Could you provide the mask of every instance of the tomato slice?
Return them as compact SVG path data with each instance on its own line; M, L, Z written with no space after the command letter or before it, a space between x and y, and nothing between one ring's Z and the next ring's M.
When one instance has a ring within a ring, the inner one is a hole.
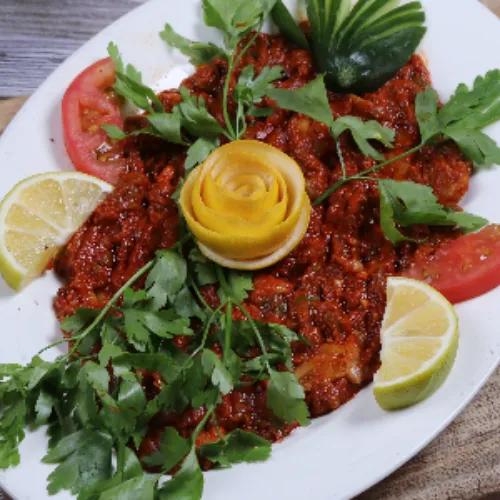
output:
M455 240L447 242L440 246L434 254L416 261L405 274L409 277L424 280L438 290L453 303L458 303L483 294L500 285L500 225L489 225L478 232L462 236Z
M90 66L77 76L65 93L62 103L62 113L64 140L68 154L74 166L78 170L100 178L111 183L116 183L119 176L126 168L126 164L120 143L112 143L101 128L102 124L113 124L123 128L123 121L120 111L120 104L117 96L110 90L116 78L114 65L110 57L99 61Z

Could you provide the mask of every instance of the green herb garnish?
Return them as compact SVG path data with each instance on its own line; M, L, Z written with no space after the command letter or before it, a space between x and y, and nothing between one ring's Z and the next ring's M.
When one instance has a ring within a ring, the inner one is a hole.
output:
M417 119L419 124L422 142L426 143L441 136L451 139L458 145L464 154L478 167L487 167L493 164L500 164L500 149L492 139L481 131L485 127L500 120L500 70L496 69L488 72L483 76L477 76L470 90L464 83L459 85L448 102L439 109L437 93L430 87L418 95L415 103Z
M369 180L378 182L381 190L381 223L386 237L395 244L406 239L395 227L395 223L405 226L420 224L454 226L467 232L476 230L488 223L485 219L466 213L453 211L439 204L429 187L406 181L394 181L375 179L369 176L381 170L386 166L417 152L426 145L442 140L453 140L467 157L479 168L500 162L500 148L490 137L483 133L482 129L500 119L500 70L496 69L488 72L483 76L477 77L470 89L465 84L460 84L448 102L439 109L436 91L429 88L416 96L415 109L421 137L421 142L412 148L352 176L343 176L314 201L315 206L320 204L339 188L351 181ZM413 204L413 199L421 197L420 203Z
M374 148L368 141L375 140L387 147L391 147L394 136L394 131L381 125L374 120L364 121L357 117L351 116L344 116L334 120L324 82L324 77L321 75L302 87L290 90L286 89L269 88L267 92L268 96L275 100L280 108L291 110L305 115L328 126L333 136L337 142L342 132L349 131L357 145L364 154L375 159L382 159L383 155Z
M285 366L293 370L291 342L299 340L298 335L284 326L257 322L250 315L243 303L253 286L250 275L224 269L205 259L194 246L189 250L179 244L176 249L159 251L156 258L137 271L113 296L101 310L81 309L62 323L62 328L73 337L69 353L50 363L36 356L28 366L0 365L0 468L19 463L18 445L23 439L25 426L49 425L51 438L45 462L58 465L49 477L48 490L53 493L66 489L84 499L125 497L168 498L173 494L199 500L203 487L203 477L198 461L195 446L196 438L208 424L217 426L213 414L222 397L236 388L269 379L267 403L277 420L307 424L308 413L303 391L293 371L279 371ZM159 484L159 474L146 474L127 445L133 442L137 448L147 432L150 419L159 411L181 412L190 407L204 409L204 418L189 437L181 437L173 427L164 428L158 450L144 459L146 465L157 467L164 473L179 465L180 471L164 485ZM238 430L203 448L198 452L217 466L226 467L237 462L265 460L270 454L270 443L258 435ZM158 393L148 400L142 385L142 371L156 372L162 383ZM199 288L208 282L218 282L220 305L214 310L206 304ZM190 338L188 350L180 350L173 340L180 335ZM233 321L232 308L239 308L246 318L242 321ZM144 288L136 289L137 282L145 277ZM223 349L219 356L213 348L217 345ZM118 457L115 465L111 459L113 452ZM254 355L256 347L260 349L260 355Z
M394 244L411 239L402 234L397 227L397 225L404 227L420 224L457 227L466 232L476 231L487 223L487 219L464 212L456 211L446 208L439 204L433 192L431 187L408 181L396 181L388 179L377 180L380 193L380 223L386 237Z
M225 57L226 55L222 49L211 43L195 42L184 37L175 32L171 25L166 23L164 29L160 34L160 37L170 46L178 50L183 54L188 57L190 62L196 66L203 64L208 63L217 57Z

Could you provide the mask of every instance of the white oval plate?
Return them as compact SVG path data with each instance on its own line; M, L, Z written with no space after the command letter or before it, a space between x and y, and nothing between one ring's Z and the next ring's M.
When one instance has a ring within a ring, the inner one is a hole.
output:
M460 350L450 376L438 392L422 403L404 411L386 413L376 405L369 387L334 413L315 420L309 427L297 430L282 443L274 446L272 458L265 463L235 466L231 470L206 472L204 498L212 500L340 499L354 496L385 477L414 455L442 430L473 397L498 364L500 357L500 326L498 308L500 292L498 288L488 294L458 306L461 328ZM111 39L117 43L127 60L142 70L147 82L161 88L175 86L192 70L183 57L168 50L156 35L167 20L183 35L202 40L217 40L217 34L203 27L199 0L152 0L115 22L77 51L54 72L29 100L0 139L0 196L4 195L16 181L37 172L71 168L62 140L60 113L61 97L72 79L89 64L106 55L106 46ZM428 59L435 86L444 99L460 81L470 83L475 76L500 65L500 33L498 20L475 0L424 0L429 28L422 49ZM2 344L0 362L29 362L32 355L60 334L50 304L59 284L51 272L19 294L14 296L4 284L0 283L0 317L2 321ZM46 498L46 478L52 468L39 462L46 450L46 438L43 430L28 434L21 446L22 462L20 466L0 473L0 484L18 500ZM481 173L473 178L464 206L469 210L500 223L498 192L500 185L500 169ZM498 124L488 132L500 142L500 128ZM62 493L50 498L58 499L71 498L68 494Z

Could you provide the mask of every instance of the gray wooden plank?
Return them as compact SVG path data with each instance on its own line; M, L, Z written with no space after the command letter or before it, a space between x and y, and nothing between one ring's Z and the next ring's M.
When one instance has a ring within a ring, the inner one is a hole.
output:
M119 17L145 0L0 0L0 97L31 94L60 63L87 40Z

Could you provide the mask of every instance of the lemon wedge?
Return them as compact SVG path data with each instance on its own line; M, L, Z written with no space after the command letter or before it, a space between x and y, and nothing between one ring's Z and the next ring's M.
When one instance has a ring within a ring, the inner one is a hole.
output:
M19 182L4 198L0 203L0 272L8 284L17 291L43 272L50 261L92 212L105 195L112 190L112 186L96 178L77 172L55 172L35 175Z
M389 277L387 283L387 304L381 330L381 366L374 378L374 396L383 409L396 409L412 405L424 399L434 392L445 380L454 362L458 345L458 320L453 307L446 298L430 286L420 281L399 277Z

